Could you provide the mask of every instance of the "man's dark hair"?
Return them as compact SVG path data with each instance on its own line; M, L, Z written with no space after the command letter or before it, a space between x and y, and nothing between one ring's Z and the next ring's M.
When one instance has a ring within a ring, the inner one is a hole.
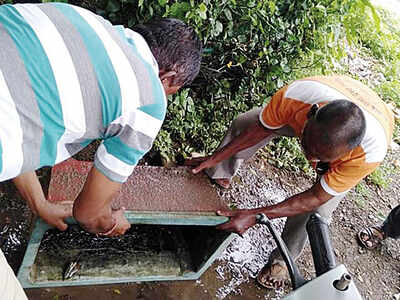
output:
M144 24L137 25L132 29L142 35L148 44L160 68L166 71L175 71L177 74L174 83L184 86L192 82L197 75L200 69L202 45L194 29L178 19L168 18L156 19Z
M322 141L326 144L332 146L342 144L346 144L350 150L358 146L361 142L365 134L366 128L366 123L364 114L358 106L347 100L335 100L318 109L313 121L317 122L322 133Z

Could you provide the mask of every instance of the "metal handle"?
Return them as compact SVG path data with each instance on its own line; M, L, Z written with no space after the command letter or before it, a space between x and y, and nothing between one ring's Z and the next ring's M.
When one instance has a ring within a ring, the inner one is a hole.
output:
M257 223L262 224L267 226L273 237L282 256L286 264L290 276L293 289L296 289L308 282L302 277L287 248L285 243L280 236L273 227L270 221L265 214L258 214L256 217Z
M312 252L316 273L317 276L319 276L326 272L335 268L336 264L334 252L332 247L328 225L324 219L318 214L313 214L308 221L306 226Z
M336 289L342 291L346 291L352 280L352 278L350 274L346 273L344 273L339 280L335 280L333 284Z

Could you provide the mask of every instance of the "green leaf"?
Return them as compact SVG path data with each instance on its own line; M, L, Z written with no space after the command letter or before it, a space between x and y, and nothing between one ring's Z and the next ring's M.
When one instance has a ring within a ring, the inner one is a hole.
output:
M217 33L216 35L220 34L223 30L223 26L221 22L217 21L216 20L215 29L216 33Z
M205 13L207 10L207 6L203 3L202 2L199 6L199 8L200 12L201 12Z
M163 7L167 5L166 4L168 3L168 0L158 0L159 5Z
M230 9L226 8L224 9L224 13L226 17L229 21L232 21L233 19L232 14Z
M170 16L175 17L180 19L184 19L185 14L189 11L191 7L189 3L185 2L175 2L170 8Z
M371 10L372 15L375 23L375 28L376 26L377 31L380 31L380 18L375 8L370 1L371 0L361 0L365 6L369 7Z
M200 17L200 18L204 20L207 19L207 6L203 3L201 3L198 8L198 10L197 10Z
M108 0L106 8L106 11L109 13L115 13L119 11L121 7L120 4L120 2L116 0Z

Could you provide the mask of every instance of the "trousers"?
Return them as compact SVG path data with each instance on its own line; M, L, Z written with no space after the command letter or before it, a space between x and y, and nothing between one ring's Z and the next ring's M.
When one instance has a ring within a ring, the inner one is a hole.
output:
M393 209L392 210L387 217L384 222L382 226L383 232L384 232L386 237L390 237L396 239L400 238L400 205L399 205Z
M13 271L9 265L3 253L0 248L0 298L3 300L27 300L27 296L25 295L24 291L21 286Z

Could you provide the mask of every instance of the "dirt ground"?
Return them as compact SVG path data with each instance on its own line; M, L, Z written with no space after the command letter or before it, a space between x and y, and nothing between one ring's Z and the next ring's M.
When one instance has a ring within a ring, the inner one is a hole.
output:
M217 261L196 281L159 282L136 283L83 287L32 289L26 291L29 299L70 300L93 299L101 300L116 299L261 299L269 300L279 299L291 289L287 288L277 292L265 290L256 285L254 278L275 245L266 229L257 226L247 232L243 238L237 237ZM360 248L355 239L355 234L362 226L377 223L399 202L398 193L400 186L399 158L400 150L390 152L385 162L390 182L386 188L379 188L371 184L364 184L362 191L351 191L335 213L333 221L330 227L338 263L344 263L351 272L360 291L365 299L382 300L391 299L394 294L399 293L400 245L399 241L387 240L378 250L366 251ZM240 208L266 205L279 201L290 195L306 188L312 184L312 179L300 174L293 174L287 171L274 168L257 156L244 165L229 190L221 191L222 198ZM31 214L9 182L1 185L0 202L0 244L14 270L17 270L23 256L29 235L31 223ZM299 260L299 268L308 279L314 276L312 260L308 246ZM274 224L278 230L282 230L283 220L275 220Z

